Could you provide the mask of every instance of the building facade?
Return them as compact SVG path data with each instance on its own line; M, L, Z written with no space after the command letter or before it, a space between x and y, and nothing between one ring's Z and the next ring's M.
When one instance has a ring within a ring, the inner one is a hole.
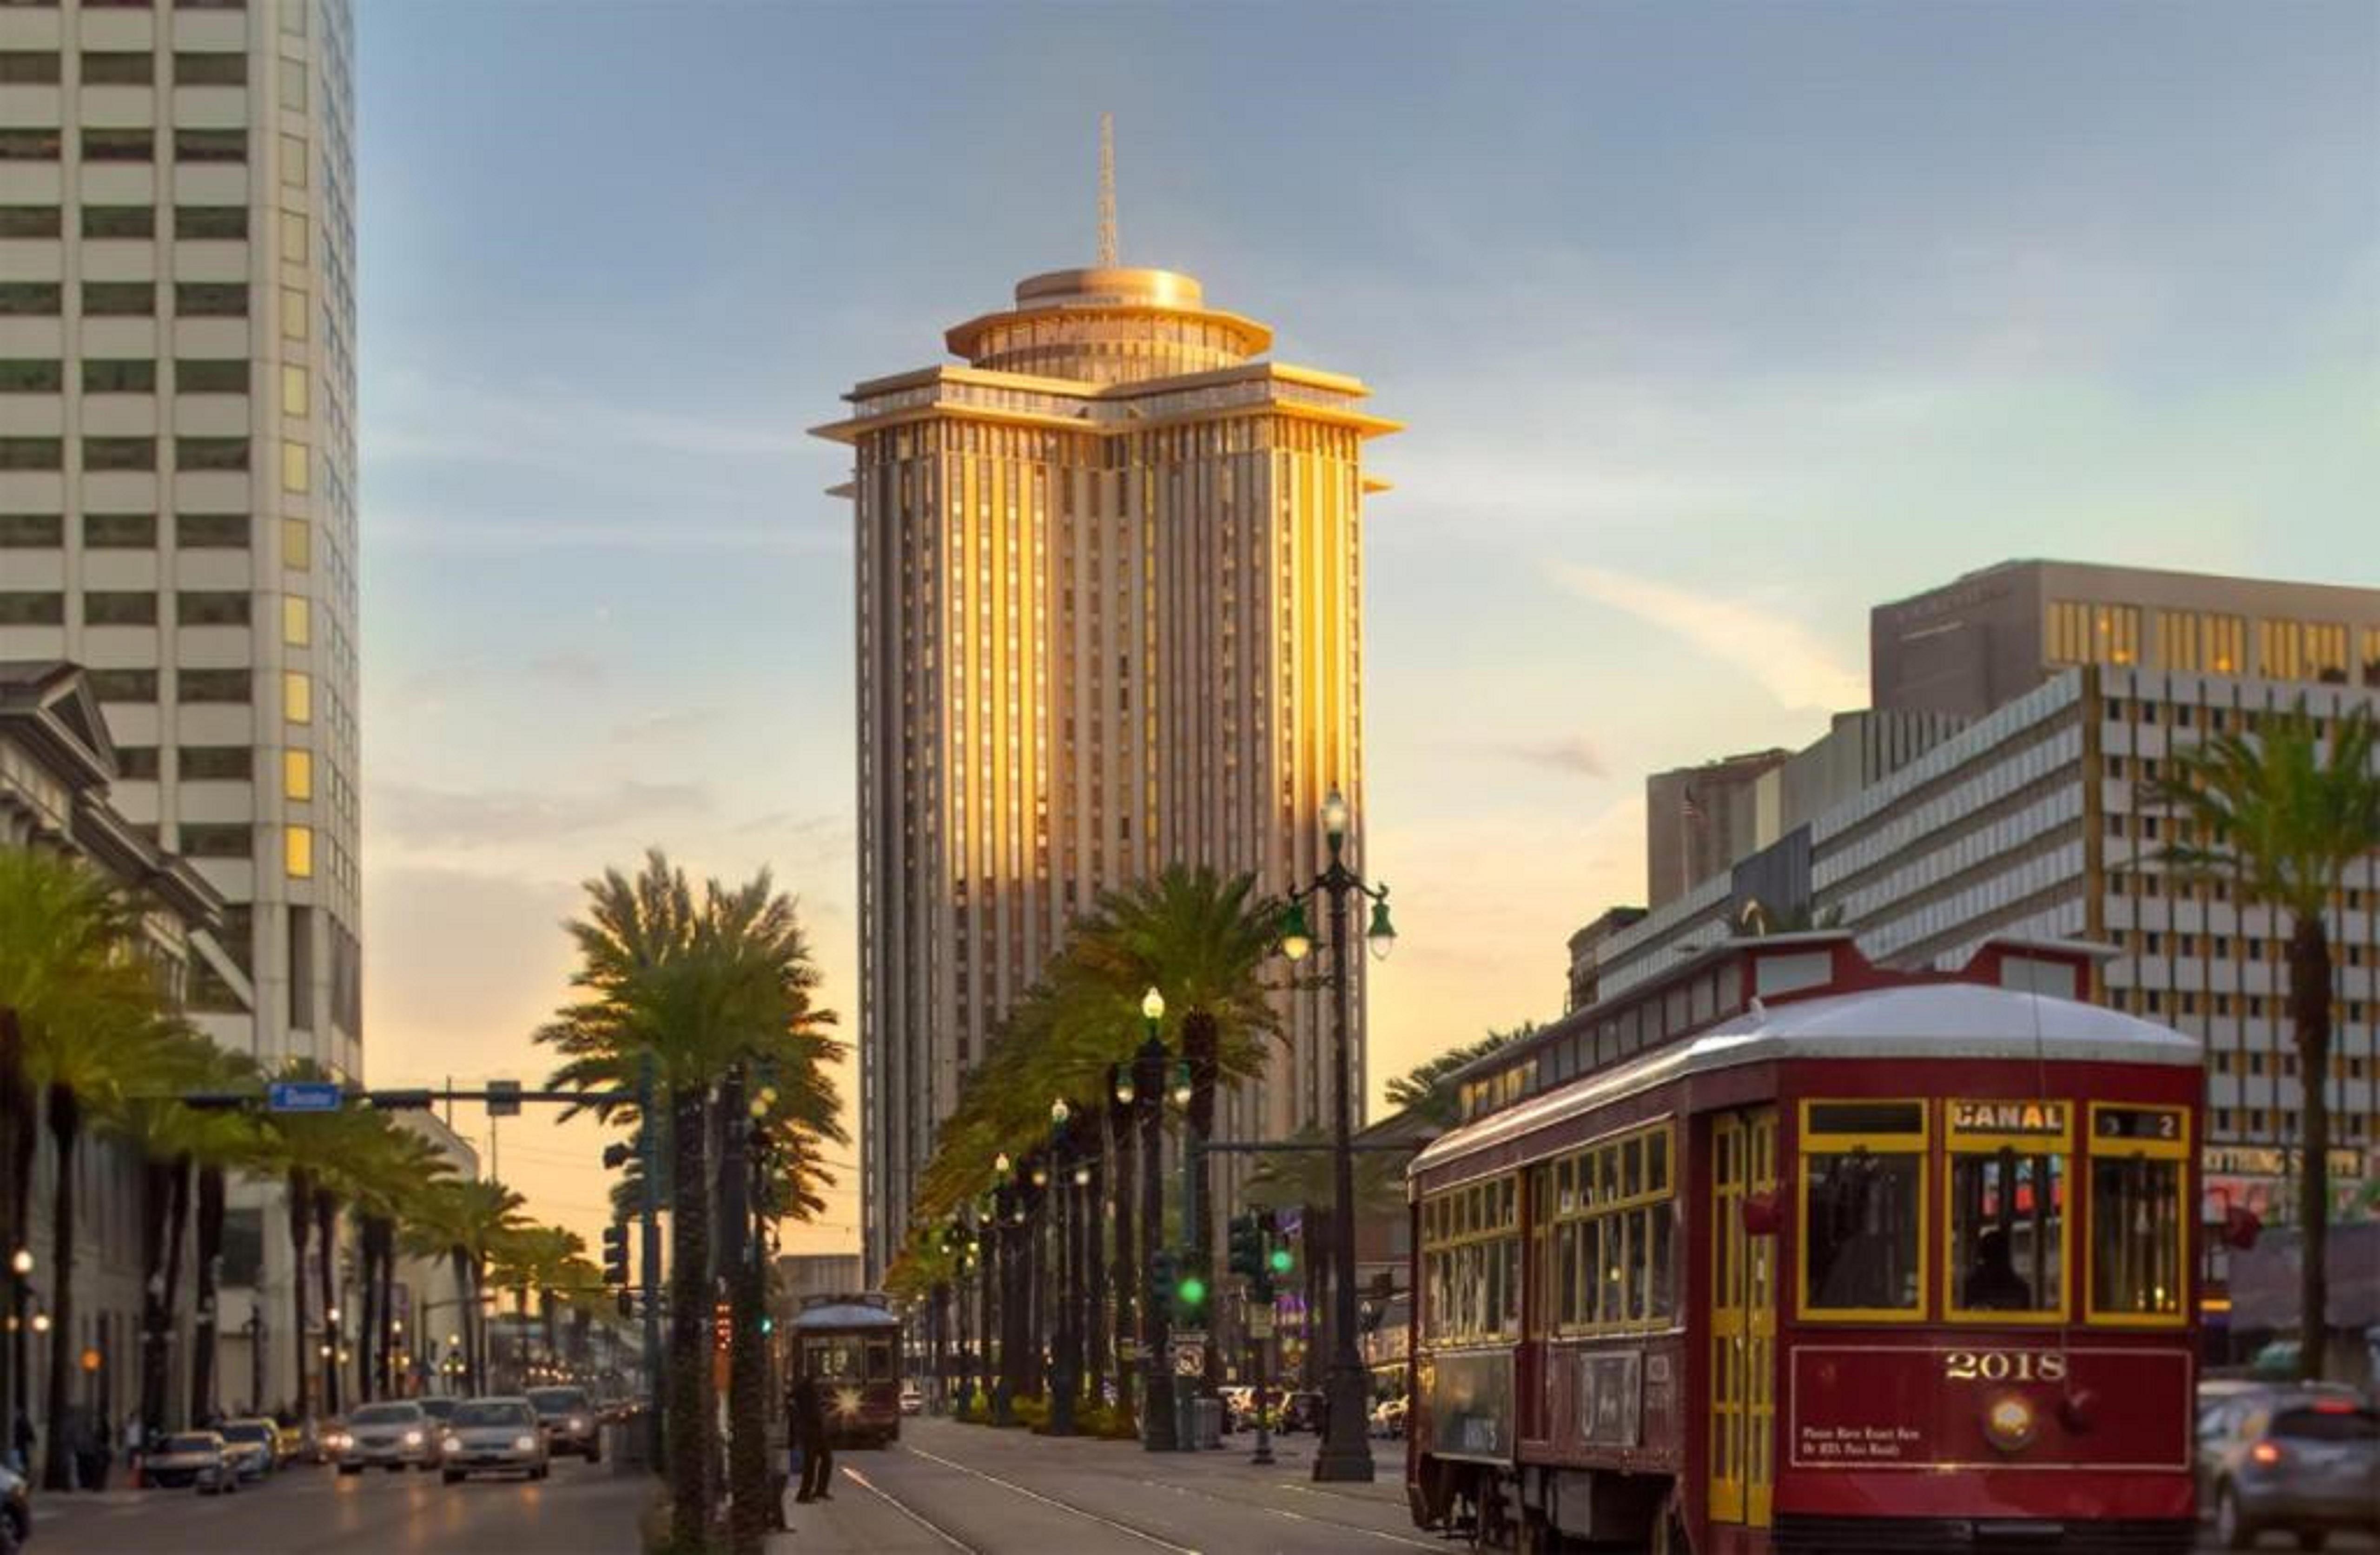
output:
M1354 378L1261 359L1272 338L1264 324L1207 307L1198 282L1176 272L1104 267L1037 275L1017 285L1014 306L949 330L947 347L964 360L858 384L847 418L817 431L853 447L856 567L860 820L862 1186L868 1277L880 1278L903 1236L917 1175L969 1068L981 1060L1001 1019L1100 893L1177 862L1254 875L1271 892L1311 877L1326 857L1317 810L1334 786L1363 815L1360 576L1365 443L1395 426L1359 408L1368 390ZM1271 1075L1223 1100L1217 1126L1226 1137L1286 1132L1327 1107L1328 1045L1315 1011L1298 1007Z
M1652 773L1646 779L1647 891L1650 905L1661 906L1748 850L1763 830L1774 831L1774 814L1764 815L1762 777L1782 766L1791 753L1781 748L1725 757L1698 766Z
M221 1045L272 1063L304 1054L352 1074L360 1068L357 655L352 18L346 0L125 6L65 1L0 7L0 660L68 659L86 666L117 749L115 804L150 842L188 858L229 904L221 931L193 942L192 1014Z

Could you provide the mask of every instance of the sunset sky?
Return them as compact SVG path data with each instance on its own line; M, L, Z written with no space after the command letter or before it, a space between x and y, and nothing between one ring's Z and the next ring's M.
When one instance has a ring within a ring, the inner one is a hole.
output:
M855 781L848 510L829 496L847 450L805 437L856 381L937 362L943 327L1002 305L1019 276L1091 261L1097 114L1116 114L1123 260L1197 274L1212 305L1273 324L1279 358L1360 375L1408 431L1370 449L1394 491L1366 510L1367 861L1394 888L1402 942L1373 985L1375 1081L1492 1027L1560 1012L1567 933L1644 888L1643 773L1730 751L1807 741L1864 696L1866 606L2025 554L2379 584L2380 11L2368 5L1809 4L1776 6L405 4L359 7L367 1077L378 1085L545 1073L528 1034L562 996L577 881L656 843L698 874L772 869L803 904L836 1007L854 1016ZM597 1132L527 1117L503 1125L502 1174L591 1240L603 1212ZM821 1224L790 1231L795 1250L856 1247L850 1182Z

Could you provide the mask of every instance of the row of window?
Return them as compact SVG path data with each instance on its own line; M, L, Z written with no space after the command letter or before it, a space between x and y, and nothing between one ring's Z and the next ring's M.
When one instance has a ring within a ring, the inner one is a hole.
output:
M248 159L248 131L243 128L176 128L171 131L172 158L179 164L245 164ZM147 128L84 128L79 132L79 150L83 162L153 162L156 158L157 131ZM65 133L57 128L0 128L0 162L49 162L60 160Z
M217 394L246 395L250 391L251 363L246 358L177 358L172 362L174 392L185 395ZM83 393L155 393L158 387L160 363L152 358L82 358L80 383ZM63 393L66 385L66 363L55 358L0 358L0 393Z
M2284 1019L2289 1015L2287 994L2240 994L2183 990L2117 988L2107 990L2107 1006L2120 1012L2152 1016L2212 1014L2220 1018L2240 1015L2252 1020ZM2346 1026L2362 1026L2366 1018L2366 1001L2339 1001L2335 1011Z
M82 471L157 471L160 439L153 437L85 437L79 439ZM176 437L172 442L174 471L245 471L250 468L251 440L246 437ZM0 437L0 470L56 471L66 469L66 440L54 437Z
M152 85L155 80L155 56L151 51L84 51L79 54L79 79L83 85ZM176 51L172 56L172 79L175 85L244 85L248 79L246 52L208 52ZM59 84L62 78L63 53L54 50L0 51L0 84Z
M152 626L160 624L159 595L152 590L86 590L81 593L83 623L88 626ZM184 626L249 625L252 618L252 595L245 590L182 590L174 594L174 624ZM64 625L66 595L54 591L0 590L0 626L54 626ZM296 596L285 597L302 610L307 601Z
M246 11L248 0L171 0L171 8L180 10ZM114 9L154 10L161 0L81 0L82 10ZM59 0L0 0L0 5L17 8L56 9ZM302 25L292 28L285 15L284 30L303 34ZM303 6L287 6L302 19Z
M180 550L249 548L252 525L250 516L244 513L187 513L173 516L175 542ZM82 537L85 549L150 549L158 544L159 516L149 513L90 513L82 516ZM0 514L0 549L56 549L64 545L65 519L60 514Z
M152 281L88 281L80 285L81 312L86 316L152 317L156 315L158 284ZM173 310L176 317L247 317L249 313L249 287L244 283L179 282L173 285ZM0 316L57 316L63 313L64 286L56 282L0 282Z
M2155 613L2157 666L2174 672L2240 675L2257 674L2269 679L2343 684L2359 677L2367 685L2380 685L2380 625L2353 628L2345 624L2272 617L2254 621L2254 657L2251 662L2247 618L2221 613L2161 610ZM2142 606L2053 601L2045 626L2046 656L2055 663L2143 663Z
M117 238L152 239L158 235L158 207L149 204L84 204L79 207L79 236L91 239ZM172 207L172 237L188 240L245 240L249 235L249 211L246 205L176 205ZM0 237L55 238L63 236L63 209L55 204L0 205Z

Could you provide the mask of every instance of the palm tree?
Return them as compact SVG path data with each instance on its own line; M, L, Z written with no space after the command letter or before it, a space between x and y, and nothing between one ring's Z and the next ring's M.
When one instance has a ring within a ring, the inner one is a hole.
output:
M331 1289L335 1263L336 1177L355 1137L354 1114L275 1112L262 1118L263 1166L283 1177L286 1230L292 1255L290 1335L296 1367L295 1413L302 1420L312 1413L314 1367L309 1335L309 1297L306 1286L307 1254L321 1231L322 1308L325 1316L334 1303ZM321 1082L335 1077L311 1059L299 1058L284 1064L282 1078ZM331 1403L332 1373L324 1367L325 1404Z
M226 1202L226 1176L229 1170L270 1165L272 1151L253 1119L238 1112L210 1112L194 1115L187 1160L196 1174L195 1248L196 1298L187 1420L203 1419L214 1409L216 1346L221 1326L218 1296ZM260 1087L261 1072L249 1056L214 1050L195 1088L221 1094L253 1092ZM170 1235L177 1255L183 1233L177 1224ZM178 1275L169 1259L168 1291ZM177 1195L177 1206L187 1205L190 1194ZM262 1399L250 1399L251 1407L263 1408Z
M1386 1099L1399 1109L1409 1112L1443 1127L1450 1127L1459 1121L1459 1094L1451 1083L1451 1075L1480 1058L1535 1035L1539 1028L1535 1022L1525 1021L1506 1030L1491 1030L1480 1040L1451 1049L1389 1081L1385 1089Z
M1306 1148L1266 1156L1251 1174L1243 1195L1250 1205L1260 1209L1295 1209L1299 1213L1303 1244L1301 1248L1307 1323L1314 1326L1328 1308L1326 1285L1336 1189L1330 1134L1312 1124L1296 1131L1288 1142ZM1354 1162L1355 1220L1396 1213L1403 1199L1402 1161L1394 1156L1366 1153ZM1326 1351L1310 1325L1305 1352L1308 1385L1318 1385Z
M2380 849L2380 775L2374 769L2376 725L2369 709L2361 707L2325 722L2309 715L2302 701L2291 711L2265 714L2253 734L2225 733L2174 753L2168 776L2146 785L2146 796L2169 808L2178 820L2180 839L2161 850L2162 861L2187 877L2230 881L2242 900L2289 915L2290 1002L2302 1096L2301 1209L2304 1243L2301 1263L2300 1367L2307 1380L2322 1377L2327 1329L2326 1273L2332 966L2326 916L2350 866Z
M398 1225L411 1217L416 1205L435 1184L452 1175L452 1165L430 1140L380 1114L359 1114L358 1138L341 1169L350 1212L356 1221L363 1301L358 1334L359 1397L368 1400L392 1391L390 1357L395 1351L392 1299Z
M100 1122L103 1132L131 1147L140 1159L141 1340L140 1357L140 1418L146 1435L164 1430L166 1421L169 1371L167 1353L177 1294L194 1156L213 1118L183 1104L176 1093L201 1089L220 1053L205 1038L190 1033L172 1036L156 1044L153 1068L142 1077L140 1093L119 1096Z

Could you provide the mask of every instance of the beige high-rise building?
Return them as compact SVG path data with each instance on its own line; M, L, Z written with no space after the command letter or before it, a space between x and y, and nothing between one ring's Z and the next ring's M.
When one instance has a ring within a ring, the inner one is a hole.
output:
M856 550L860 825L862 1187L868 1276L879 1276L902 1240L918 1168L1002 1018L1100 893L1178 861L1255 874L1271 892L1311 877L1325 862L1317 808L1335 784L1363 817L1360 566L1365 443L1397 427L1359 408L1369 391L1354 378L1261 359L1272 338L1266 325L1209 308L1190 275L1110 264L1033 276L1016 285L1014 306L949 329L946 346L965 366L936 366L858 384L848 418L816 431L854 448ZM1221 1104L1223 1137L1274 1136L1329 1113L1329 1041L1314 1008L1299 1007L1272 1075Z

